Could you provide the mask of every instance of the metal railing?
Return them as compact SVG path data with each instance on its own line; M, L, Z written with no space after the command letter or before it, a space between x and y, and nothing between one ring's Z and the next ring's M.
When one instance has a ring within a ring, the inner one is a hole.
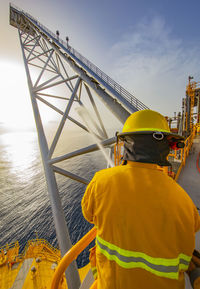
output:
M46 27L42 24L35 18L31 15L23 10L12 4L10 6L22 13L32 21L37 27L41 28L44 32L52 38L59 44L60 44L69 51L72 57L74 56L77 59L85 65L102 80L114 90L118 94L123 97L126 101L137 109L140 110L148 109L148 107L141 102L141 101L136 98L130 93L120 85L111 78L95 65L82 55L76 50L72 47L67 44L68 43L64 41Z
M185 166L186 160L188 156L193 143L194 138L197 133L197 131L198 125L195 125L191 133L187 139L186 139L184 143L185 143L185 146L182 150L181 148L179 155L175 150L174 153L172 153L169 155L175 159L173 160L178 160L180 162L180 166L178 170L174 176L174 179L177 181L181 171L184 166Z
M22 253L20 254L22 255L26 254L26 252L29 246L33 245L35 246L44 245L46 246L52 251L56 254L60 254L60 251L52 246L51 244L44 239L31 239L33 240L29 240L26 245Z
M17 241L15 242L13 242L0 247L0 252L9 250L10 249L15 248L19 246L19 242Z
M64 272L67 268L78 256L94 239L96 236L96 229L94 226L87 234L83 236L83 238L78 241L64 256L61 260L57 267L52 280L51 289L57 289L59 288L59 284Z

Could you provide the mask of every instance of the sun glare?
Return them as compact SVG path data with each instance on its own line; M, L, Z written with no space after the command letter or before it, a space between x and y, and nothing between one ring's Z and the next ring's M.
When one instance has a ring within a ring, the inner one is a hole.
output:
M1 71L0 69L1 89L1 94L0 117L0 121L6 125L11 126L22 128L34 125L33 119L33 115L31 109L31 105L27 83L25 73L23 68L16 64L2 62L0 63Z
M16 63L4 62L0 62L0 76L1 82L0 115L0 123L4 123L2 124L13 127L17 129L24 129L35 126L33 113L32 108L26 76L24 67ZM45 107L42 112L44 116L44 119L47 123L51 118L51 114Z

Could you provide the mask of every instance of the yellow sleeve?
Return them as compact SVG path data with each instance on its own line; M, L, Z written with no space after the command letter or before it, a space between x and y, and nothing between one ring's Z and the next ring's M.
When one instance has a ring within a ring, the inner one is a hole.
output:
M196 289L200 289L200 277L198 277L194 282L194 286L193 284L194 287L192 288Z
M200 229L200 216L195 205L194 206L194 211L195 225L195 232L199 231Z
M95 193L96 181L96 177L94 176L90 183L88 185L84 194L81 204L82 208L82 212L84 217L88 222L93 223L94 214L95 208Z

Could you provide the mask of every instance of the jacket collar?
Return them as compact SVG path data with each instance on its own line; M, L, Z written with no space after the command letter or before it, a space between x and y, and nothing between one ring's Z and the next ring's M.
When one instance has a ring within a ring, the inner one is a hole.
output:
M144 168L149 169L153 169L163 171L163 168L162 167L157 165L158 164L147 163L137 162L131 161L127 161L127 166L136 167Z

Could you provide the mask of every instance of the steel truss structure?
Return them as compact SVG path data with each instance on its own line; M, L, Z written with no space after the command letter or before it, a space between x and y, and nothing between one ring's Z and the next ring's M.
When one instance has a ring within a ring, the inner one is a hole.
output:
M184 136L188 136L190 135L196 121L198 124L200 117L200 82L192 81L193 77L189 76L188 79L188 84L186 88L186 96L182 101L182 120L183 118L182 125L182 129ZM194 111L195 107L196 109L196 114Z
M71 243L63 211L59 194L58 186L55 174L59 174L67 177L84 184L88 184L89 180L72 172L66 170L59 166L62 161L98 150L98 145L94 143L90 145L74 151L55 156L55 151L65 125L66 121L74 124L83 130L89 132L88 126L81 119L70 116L73 106L84 108L85 106L82 100L86 96L97 118L90 118L94 128L93 132L96 137L100 141L102 146L112 149L116 137L108 138L108 134L102 120L102 114L99 110L94 98L98 97L113 114L123 123L131 113L141 109L148 109L140 101L131 95L94 65L50 31L29 14L12 5L10 8L10 24L18 29L19 36L29 88L36 125L49 196L51 204L55 225L58 242L63 256L71 247ZM40 115L39 103L44 104L57 113L60 117L59 123L51 142L47 139L41 114ZM79 288L80 282L75 263L67 270L67 281L69 289ZM58 100L62 101L62 107L58 107ZM58 92L54 93L57 88Z

